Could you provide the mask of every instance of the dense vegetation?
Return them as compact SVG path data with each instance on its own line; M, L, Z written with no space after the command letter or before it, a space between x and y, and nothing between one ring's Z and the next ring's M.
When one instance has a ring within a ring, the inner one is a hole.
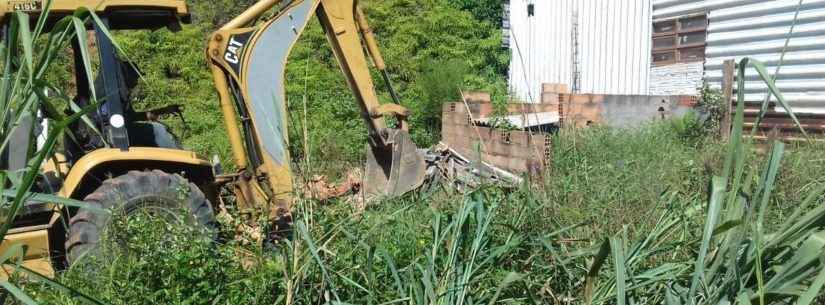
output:
M111 238L129 243L101 249L102 256L87 256L55 279L71 289L47 280L0 282L12 298L0 293L0 304L289 304L790 304L812 304L825 283L825 269L821 254L825 248L822 164L825 154L821 143L755 144L741 139L741 116L731 142L723 142L702 131L694 116L679 120L655 122L637 129L590 128L583 130L563 130L553 138L553 159L543 179L514 188L486 187L461 195L445 187L375 204L364 210L343 200L324 203L303 199L296 204L294 235L274 247L263 248L234 239L233 221L224 216L219 244L184 224L142 215L118 219ZM502 90L504 61L493 22L498 14L487 1L388 0L367 2L390 62L403 63L391 69L411 108L418 110L416 139L425 145L437 137L438 105L459 87ZM168 32L119 33L132 59L143 67L145 79L135 97L145 108L180 102L188 106L186 144L204 154L226 150L209 81L197 41L216 24L226 20L238 2L196 3L197 23L174 35ZM364 137L351 99L323 43L319 28L314 24L295 51L288 74L290 101L309 101L313 159L353 161L359 157ZM19 207L20 196L1 202L0 208ZM13 90L29 98L36 93L27 85ZM2 104L12 105L22 99L8 99ZM36 107L20 113L32 115Z
M343 200L325 204L303 199L295 212L298 217L294 239L274 249L262 249L231 240L215 246L182 226L178 227L150 220L131 218L125 225L133 237L128 251L105 255L112 261L101 270L93 259L74 267L60 277L61 281L112 304L316 304L339 301L351 304L381 304L392 302L411 304L459 304L463 302L519 304L583 304L588 271L607 237L622 241L628 253L649 236L656 236L634 259L628 258L628 282L635 298L659 304L669 281L680 283L689 282L692 268L681 268L683 260L692 262L701 233L711 174L721 175L726 145L710 138L682 134L675 123L663 122L635 130L592 129L580 131L566 131L555 137L554 160L543 185L525 185L513 190L486 188L463 196L447 189L384 202L362 211ZM766 230L772 230L805 200L809 190L821 187L820 165L809 161L825 159L821 145L792 145L778 172L779 178L771 200ZM613 258L595 278L596 304L611 304L616 298ZM28 287L45 304L83 304L70 294L57 293L47 287ZM762 169L766 155L757 149L748 154L747 168ZM659 265L673 273L659 279L648 278ZM662 230L662 221L679 224Z

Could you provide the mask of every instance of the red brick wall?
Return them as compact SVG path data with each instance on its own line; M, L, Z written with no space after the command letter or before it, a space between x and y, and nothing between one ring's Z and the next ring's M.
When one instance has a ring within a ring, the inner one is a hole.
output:
M541 174L550 158L551 150L551 140L549 135L519 131L500 131L485 127L478 127L471 124L467 107L462 103L450 103L444 105L442 121L442 142L466 157L474 161L482 161L515 173L528 173L532 175ZM476 109L486 109L482 107Z
M559 97L560 102L559 109L560 117L563 127L568 127L579 128L602 123L602 119L604 95L580 94L575 95L571 94L561 94Z

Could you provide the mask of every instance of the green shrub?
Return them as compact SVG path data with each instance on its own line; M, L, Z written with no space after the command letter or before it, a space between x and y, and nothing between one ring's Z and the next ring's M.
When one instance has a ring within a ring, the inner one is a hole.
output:
M684 116L670 120L671 127L677 136L688 143L695 143L704 139L704 137L710 134L710 127L707 125L707 121L703 121L695 111L692 110L687 112Z
M710 132L717 134L720 128L722 121L729 110L730 106L729 102L725 102L722 92L707 85L704 85L700 91L700 97L696 109L706 117L705 128Z
M60 280L109 304L272 304L282 296L280 282L283 272L282 266L274 260L267 260L259 254L249 253L247 249L233 242L216 245L210 236L198 228L190 226L184 219L169 218L150 211L139 211L128 216L117 216L103 237L99 248L84 255L67 271L61 275ZM69 295L46 289L36 294L44 304L81 304ZM260 262L245 270L244 265L253 261Z

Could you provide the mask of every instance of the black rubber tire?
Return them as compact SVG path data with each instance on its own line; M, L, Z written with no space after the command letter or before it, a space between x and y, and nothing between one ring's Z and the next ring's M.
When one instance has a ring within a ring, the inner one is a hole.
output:
M149 207L158 208L175 213L174 217L185 217L185 223L202 230L212 238L216 236L217 221L211 205L201 190L195 185L179 175L166 173L162 171L132 171L124 175L107 180L98 188L84 199L85 204L96 209L103 209L111 211L111 215L87 208L81 208L70 220L69 234L66 243L67 259L70 265L87 252L97 249L102 234L110 223L113 215L129 215L137 208ZM186 211L188 215L179 215Z

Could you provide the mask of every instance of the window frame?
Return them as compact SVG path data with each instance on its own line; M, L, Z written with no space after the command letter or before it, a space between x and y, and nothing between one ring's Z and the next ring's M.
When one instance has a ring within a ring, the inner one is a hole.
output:
M703 13L662 20L654 21L652 28L653 30L651 42L651 62L654 67L664 66L682 63L704 62L705 58L703 53L701 60L682 58L682 53L699 49L704 49L707 45L707 33L709 22L707 15ZM700 43L696 43L682 44L682 36L699 33L704 34L704 41ZM683 28L683 24L698 18L704 19L704 23L699 27ZM665 39L672 39L674 42L672 46L664 47L655 47L656 42ZM656 32L657 28L663 25L667 25L667 23L672 23L671 27L672 31L660 32ZM672 59L664 61L655 61L657 55L668 54L672 55ZM690 53L695 55L695 52Z

